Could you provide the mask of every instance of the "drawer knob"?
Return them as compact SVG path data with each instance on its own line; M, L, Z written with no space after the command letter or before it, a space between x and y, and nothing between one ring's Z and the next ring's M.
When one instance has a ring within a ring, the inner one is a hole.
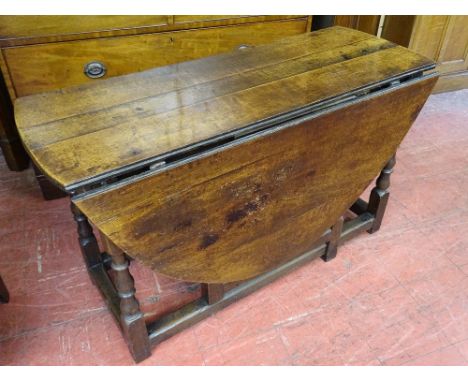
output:
M105 65L102 63L98 61L94 61L87 63L84 68L84 72L87 77L94 79L102 77L106 74L107 69Z

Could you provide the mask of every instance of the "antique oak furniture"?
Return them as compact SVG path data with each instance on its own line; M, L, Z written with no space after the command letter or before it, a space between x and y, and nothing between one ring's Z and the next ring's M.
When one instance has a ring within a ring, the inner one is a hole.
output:
M361 32L339 26L310 33L286 38L270 44L113 78L103 81L20 98L15 101L16 122L22 139L31 157L43 173L71 196L73 213L78 226L79 242L92 279L99 288L120 325L134 359L139 361L149 356L152 346L311 259L321 256L326 261L335 257L338 245L365 230L371 233L379 230L389 195L388 187L397 148L420 111L437 79L433 62L405 48ZM203 298L147 324L135 296L134 281L128 269L129 259L135 259L156 271L173 278L202 284ZM368 203L358 197L380 171ZM105 250L100 250L88 219L99 230Z
M0 16L0 145L10 170L21 170L29 166L29 159L21 144L14 122L11 104L16 98L75 85L100 81L107 78L239 49L249 46L268 43L287 36L304 33L311 30L312 16L290 15L262 16L220 15L147 15L143 16ZM37 171L37 178L45 199L51 199L65 195Z

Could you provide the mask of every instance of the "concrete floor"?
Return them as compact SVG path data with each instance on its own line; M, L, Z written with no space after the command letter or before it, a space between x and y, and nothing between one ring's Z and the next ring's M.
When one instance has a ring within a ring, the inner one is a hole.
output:
M318 259L159 345L144 365L468 365L468 90L431 96L398 152L389 205L381 230L373 235L363 234L339 248L338 257L328 264ZM0 157L0 273L10 290L11 302L0 306L0 365L132 365L133 361L115 323L87 274L77 245L75 229L66 199L47 202L42 200L31 169L20 173L9 172ZM198 286L172 281L134 263L131 267L137 281L138 296L149 319L195 298L201 293Z

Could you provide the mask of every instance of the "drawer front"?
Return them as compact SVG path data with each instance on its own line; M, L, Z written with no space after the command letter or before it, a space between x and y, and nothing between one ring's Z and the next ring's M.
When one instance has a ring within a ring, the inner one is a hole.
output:
M0 38L4 39L8 38L12 38L48 36L57 36L71 34L87 33L125 28L131 28L142 27L150 25L167 25L169 20L169 16L159 15L133 16L126 15L124 16L0 16Z
M80 84L110 77L216 54L247 46L268 43L282 37L306 32L308 18L239 25L233 26L164 33L145 34L134 36L95 39L9 48L2 49L8 73L11 85L10 89L12 98ZM85 68L88 64L88 74L85 74Z
M182 24L201 23L222 22L222 25L235 24L246 22L261 22L290 19L304 17L297 15L295 16L293 15L261 16L235 15L174 15L173 20L174 24Z

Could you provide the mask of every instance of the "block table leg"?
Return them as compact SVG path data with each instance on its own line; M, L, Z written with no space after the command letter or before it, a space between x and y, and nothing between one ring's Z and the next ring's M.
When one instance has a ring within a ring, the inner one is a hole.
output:
M329 261L336 257L339 241L342 231L344 222L344 218L342 215L337 221L331 228L331 234L330 239L327 245L326 253L321 257L325 262Z
M369 200L367 212L371 213L374 217L374 221L372 227L368 231L369 233L373 233L379 230L385 212L389 197L389 193L388 189L390 185L390 177L393 171L396 161L395 155L393 155L386 165L382 170L376 182L376 186L372 189Z
M224 296L224 285L222 284L202 284L202 293L208 304L212 304L221 300Z
M32 165L36 178L37 183L38 183L42 193L44 200L52 200L65 197L68 195L52 183L48 178L44 176L34 163Z
M0 302L3 303L7 303L9 300L9 294L5 284L4 283L0 275Z
M133 357L136 362L140 362L151 355L150 343L147 328L144 319L143 314L140 310L139 303L135 296L134 280L128 269L129 262L124 253L109 240L103 238L108 253L111 257L111 267L114 272L114 282L120 301L120 323L125 340Z

